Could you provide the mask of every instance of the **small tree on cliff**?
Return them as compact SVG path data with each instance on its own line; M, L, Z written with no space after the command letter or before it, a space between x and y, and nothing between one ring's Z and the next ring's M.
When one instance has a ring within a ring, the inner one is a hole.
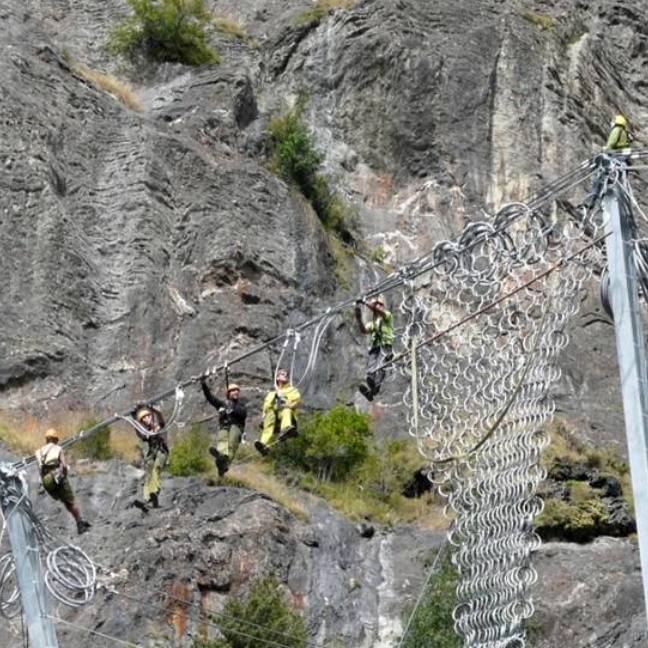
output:
M112 54L123 53L132 56L139 52L143 53L157 61L176 62L188 65L198 65L219 62L219 56L208 46L208 28L213 22L213 17L203 0L126 0L134 11L110 34L107 50Z
M215 617L214 622L218 624L223 637L210 641L198 640L192 648L267 648L269 643L289 648L305 648L308 642L308 636L305 623L300 614L289 606L282 585L274 577L260 577L253 582L247 595L243 598L229 597L225 604L222 616Z

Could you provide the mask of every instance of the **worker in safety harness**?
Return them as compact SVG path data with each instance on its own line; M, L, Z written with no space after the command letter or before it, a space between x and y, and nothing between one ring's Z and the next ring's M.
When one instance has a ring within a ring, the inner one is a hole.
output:
M301 396L299 390L290 383L287 369L280 368L277 372L275 388L269 391L263 402L263 429L261 439L255 442L255 449L263 455L268 454L270 445L276 441L282 441L297 435L297 426L296 411L301 402Z
M210 446L209 451L214 457L219 476L223 476L229 469L229 464L233 461L241 441L245 427L247 415L247 406L239 401L240 391L240 385L233 383L227 384L226 399L222 400L212 393L207 383L207 377L202 377L201 382L202 391L206 399L219 413L219 427L215 446Z
M92 525L82 518L79 507L75 500L75 496L68 478L69 468L65 460L63 450L59 445L59 435L55 429L48 429L45 433L46 444L37 450L35 454L39 467L41 483L49 495L54 499L62 502L65 507L75 519L78 534L84 534Z
M168 461L169 452L168 435L165 426L165 421L161 410L150 405L140 406L135 410L134 417L136 423L134 427L139 438L147 444L146 454L144 460L145 474L143 488L143 501L135 500L133 504L147 513L150 507L159 508L159 496L161 488L161 473Z
M595 161L599 167L589 193L581 206L587 211L591 210L595 205L603 189L609 170L610 161L606 154L619 154L625 149L629 148L633 140L633 136L628 129L628 123L625 117L619 114L614 119L611 124L611 130L609 134L606 146L602 154L596 156Z
M393 315L386 308L384 299L380 296L367 301L357 300L355 307L355 314L359 329L361 333L371 335L371 345L369 350L366 383L359 385L359 389L368 401L372 401L379 391L386 374L386 370L379 367L393 357L393 342L394 338L393 323ZM366 305L373 313L372 321L366 324L364 323L361 311L361 304Z

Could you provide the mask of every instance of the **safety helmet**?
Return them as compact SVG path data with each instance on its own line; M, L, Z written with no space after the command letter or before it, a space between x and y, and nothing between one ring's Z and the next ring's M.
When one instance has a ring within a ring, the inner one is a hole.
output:
M613 123L614 126L618 126L627 127L627 122L626 118L622 115L621 116L620 114L615 116Z
M230 383L227 388L227 394L228 394L232 391L240 391L240 387L238 384L234 383Z
M46 440L59 440L59 435L56 429L50 428L45 431L44 436Z
M145 408L140 408L136 413L135 417L136 421L141 422L146 415L153 415L151 409L144 407Z

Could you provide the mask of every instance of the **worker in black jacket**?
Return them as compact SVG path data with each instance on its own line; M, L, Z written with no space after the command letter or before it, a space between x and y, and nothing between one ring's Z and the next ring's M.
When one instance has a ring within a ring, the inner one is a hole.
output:
M214 395L209 388L206 378L202 378L201 385L205 398L219 413L219 426L216 447L211 446L208 451L214 456L219 476L223 476L229 469L230 464L233 460L240 444L245 428L247 413L247 407L239 400L240 388L238 384L230 383L227 387L226 399L222 400Z

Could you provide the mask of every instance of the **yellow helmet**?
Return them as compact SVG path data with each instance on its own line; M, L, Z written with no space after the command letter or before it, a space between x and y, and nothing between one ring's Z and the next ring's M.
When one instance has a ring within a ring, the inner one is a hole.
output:
M152 411L148 408L144 407L145 408L140 408L136 413L135 417L136 421L141 422L143 418L147 415L153 415Z
M53 428L51 428L46 430L44 434L45 440L59 440L59 433Z
M614 125L617 126L627 127L627 122L626 118L622 115L621 116L620 114L615 116L614 121Z
M228 394L232 391L240 391L240 387L238 384L234 383L230 383L227 388L227 394Z

